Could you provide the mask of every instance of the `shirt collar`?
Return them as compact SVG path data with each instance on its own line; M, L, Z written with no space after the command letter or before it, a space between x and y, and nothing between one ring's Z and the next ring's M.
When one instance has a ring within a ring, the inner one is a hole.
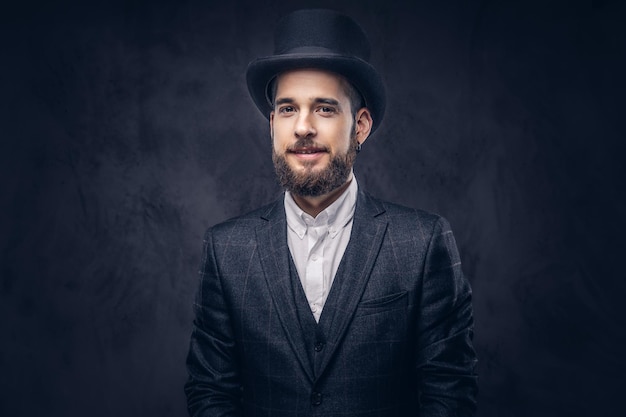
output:
M302 210L295 202L290 192L285 191L284 203L288 227L302 240L305 235L308 227L328 226L328 232L331 238L335 237L339 231L351 221L355 210L358 188L356 177L352 174L352 179L347 189L340 195L338 199L314 218Z

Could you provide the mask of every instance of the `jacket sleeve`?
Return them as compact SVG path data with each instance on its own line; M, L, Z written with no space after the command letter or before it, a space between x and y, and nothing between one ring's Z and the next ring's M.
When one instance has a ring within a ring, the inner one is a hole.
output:
M211 230L205 234L204 248L200 272L200 283L194 307L195 318L187 360L189 377L185 387L189 414L193 417L239 416L241 404L241 388L239 367L230 316L224 295L219 271L216 260Z
M476 356L472 345L473 331L473 321L470 285L463 275L456 243L446 219L440 218L434 228L425 261L421 298L421 318L418 322L418 348L416 365L419 381L419 396L421 415L426 417L453 416L474 416L476 408L477 378L475 372Z

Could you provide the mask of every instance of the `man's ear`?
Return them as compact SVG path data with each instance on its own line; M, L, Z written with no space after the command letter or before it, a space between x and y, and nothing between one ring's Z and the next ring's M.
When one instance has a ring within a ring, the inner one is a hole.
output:
M369 137L373 124L373 120L370 111L365 107L364 107L357 111L355 119L355 124L356 140L361 144Z
M273 140L273 126L274 112L273 110L270 114L269 120L270 124L270 136Z

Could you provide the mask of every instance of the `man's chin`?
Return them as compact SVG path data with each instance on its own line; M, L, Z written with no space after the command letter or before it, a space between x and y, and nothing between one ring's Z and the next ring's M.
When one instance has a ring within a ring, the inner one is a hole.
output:
M316 176L323 172L327 167L327 165L323 166L319 164L312 164L308 165L300 165L296 167L291 166L291 169L295 174L300 175L311 175Z
M297 195L304 196L320 196L328 193L343 185L349 177L351 170L354 158L344 157L323 157L322 160L304 161L299 161L290 156L273 154L273 160L278 180L283 188Z

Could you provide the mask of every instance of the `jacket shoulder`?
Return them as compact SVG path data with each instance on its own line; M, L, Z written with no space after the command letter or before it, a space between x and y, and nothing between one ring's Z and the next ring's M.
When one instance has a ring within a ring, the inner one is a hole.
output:
M254 232L257 227L267 222L269 217L277 214L277 211L284 210L282 203L283 199L280 198L275 201L247 213L229 219L209 227L205 233L205 240L212 237L218 240L228 237L230 239L237 236L244 236Z
M368 195L367 197L375 204L381 208L382 215L391 223L403 227L418 226L423 229L428 230L434 230L438 225L444 229L449 228L449 224L445 218L438 214L426 211L421 209L413 208L376 198Z

